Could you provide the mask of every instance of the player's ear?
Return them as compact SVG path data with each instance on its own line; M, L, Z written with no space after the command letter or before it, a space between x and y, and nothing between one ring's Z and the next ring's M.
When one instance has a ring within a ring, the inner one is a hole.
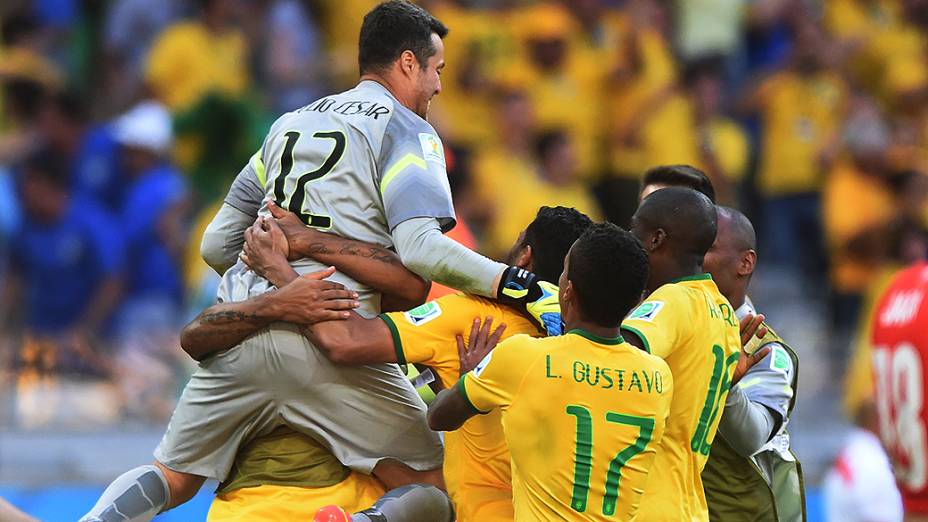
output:
M756 265L757 255L754 250L748 250L743 252L740 259L738 269L738 275L744 277L753 274Z
M667 238L667 234L665 230L661 228L657 228L651 235L647 245L646 245L648 252L652 252L658 249L663 245Z
M399 59L400 66L402 71L404 75L411 76L413 73L415 68L419 66L418 61L414 53L410 50L404 50Z
M529 245L523 245L519 251L514 261L514 265L529 271L533 271L533 248Z

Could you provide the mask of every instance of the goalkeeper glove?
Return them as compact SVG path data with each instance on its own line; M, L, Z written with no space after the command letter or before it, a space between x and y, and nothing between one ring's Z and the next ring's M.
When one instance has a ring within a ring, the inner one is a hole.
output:
M503 303L522 308L538 322L547 332L549 336L561 335L563 329L558 298L559 289L556 285L541 280L533 273L515 266L510 266L503 273L498 292L498 300Z

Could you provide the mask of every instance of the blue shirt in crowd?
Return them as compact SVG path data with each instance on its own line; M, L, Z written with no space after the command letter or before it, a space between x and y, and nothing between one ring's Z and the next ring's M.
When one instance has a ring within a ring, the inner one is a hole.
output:
M117 213L121 207L126 187L126 183L121 167L121 159L120 146L115 140L109 126L99 125L89 129L84 136L73 160L72 171L75 192L94 200L111 212Z
M180 272L177 262L171 255L158 232L159 221L174 205L186 196L186 188L184 180L171 166L163 165L150 170L131 182L127 188L121 219L128 252L127 298L154 297L168 297L179 305L182 298L182 285Z
M60 221L53 223L40 223L24 214L20 228L14 238L12 253L14 268L21 276L24 290L27 328L35 332L49 334L61 333L74 326L81 317L104 281L109 277L118 276L124 264L124 246L121 230L117 222L93 201L80 197L73 197Z

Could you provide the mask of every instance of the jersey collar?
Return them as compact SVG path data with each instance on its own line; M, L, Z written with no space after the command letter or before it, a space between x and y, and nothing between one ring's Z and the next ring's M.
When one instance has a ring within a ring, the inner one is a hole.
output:
M711 274L707 273L702 273L700 274L696 274L694 275L681 277L670 281L670 283L678 283L687 281L712 280Z
M606 345L618 345L624 343L624 338L620 335L616 337L600 337L580 328L575 328L567 332L569 334L574 334L585 338L597 344Z

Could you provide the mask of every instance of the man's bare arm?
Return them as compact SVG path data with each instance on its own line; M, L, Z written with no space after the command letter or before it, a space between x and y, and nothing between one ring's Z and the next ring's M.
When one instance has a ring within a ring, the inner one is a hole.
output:
M357 293L346 289L340 284L324 280L335 271L331 268L324 271L297 277L278 290L266 293L244 301L231 303L222 303L209 307L183 329L181 336L181 346L193 359L200 360L214 352L230 348L275 321L306 325L322 321L337 323L349 317L349 311L357 307Z
M431 284L406 268L396 253L379 246L320 232L304 225L295 214L282 209L271 201L268 207L289 242L289 260L308 257L325 264L334 266L356 281L381 291L389 302L390 306L384 309L397 310L406 310L422 304L427 297Z
M397 362L397 355L391 331L384 321L379 318L366 319L355 313L350 313L347 320L322 322L303 328L304 335L334 363L346 365L354 365Z

